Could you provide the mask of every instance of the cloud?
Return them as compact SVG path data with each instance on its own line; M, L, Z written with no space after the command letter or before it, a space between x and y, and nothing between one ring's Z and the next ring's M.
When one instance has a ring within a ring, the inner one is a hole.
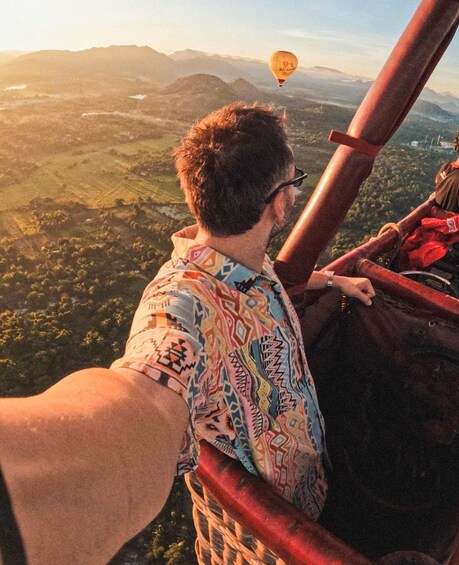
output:
M297 28L292 28L283 30L277 32L281 35L285 35L289 37L301 39L313 42L318 42L328 44L332 43L355 49L356 47L362 51L370 48L384 50L393 46L394 42L389 39L385 36L379 35L369 35L365 36L359 35L358 39L352 34L346 34L341 31L324 29L319 31Z
M301 51L306 54L306 58L313 58L321 64L341 69L341 70L366 76L376 74L390 53L394 43L386 37L375 34L369 35L359 35L357 42L355 36L339 30L324 29L320 30L310 30L302 28L290 28L279 31L279 34L292 40L298 40L298 44L292 46L300 55Z

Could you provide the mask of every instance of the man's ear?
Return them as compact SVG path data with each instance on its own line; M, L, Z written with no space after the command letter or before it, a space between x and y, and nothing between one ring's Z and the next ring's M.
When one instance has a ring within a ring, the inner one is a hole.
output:
M275 221L278 224L282 224L285 220L285 195L283 189L276 194L271 203Z

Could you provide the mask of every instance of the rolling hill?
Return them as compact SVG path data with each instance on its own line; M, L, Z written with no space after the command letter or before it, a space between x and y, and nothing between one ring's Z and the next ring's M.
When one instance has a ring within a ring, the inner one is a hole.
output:
M200 115L214 110L220 106L242 100L248 103L255 102L265 102L282 99L278 96L268 96L246 80L240 78L228 83L216 76L205 74L195 74L178 79L161 90L160 94L167 97L167 104L182 114L195 114Z
M13 56L10 55L6 53L0 52L0 65L2 65L13 59Z

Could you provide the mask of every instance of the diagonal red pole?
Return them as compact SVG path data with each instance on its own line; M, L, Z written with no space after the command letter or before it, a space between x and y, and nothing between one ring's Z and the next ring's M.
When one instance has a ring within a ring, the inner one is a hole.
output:
M371 561L346 544L277 494L258 478L248 473L239 462L228 457L206 442L202 442L199 466L197 472L198 477L225 511L256 539L260 541L288 565L371 565Z
M320 256L335 234L357 195L360 186L369 175L379 149L384 146L403 121L453 37L459 22L459 0L422 0L418 8L371 88L362 102L353 119L346 134L332 132L331 139L341 144L330 161L311 198L275 261L276 272L285 284L298 284L308 280Z

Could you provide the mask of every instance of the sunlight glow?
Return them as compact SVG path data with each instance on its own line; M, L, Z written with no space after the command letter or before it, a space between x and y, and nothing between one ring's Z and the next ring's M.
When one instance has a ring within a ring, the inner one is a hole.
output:
M192 3L181 0L132 0L128 3L117 0L68 0L61 2L54 0L19 0L3 3L0 25L0 52L57 49L79 50L112 45L147 45L165 54L187 49L265 60L274 49L290 50L298 54L301 67L323 66L374 79L399 35L418 5L418 0L393 0L377 1L335 0L319 3L315 0L287 0L283 2L256 0L250 2L235 0L230 3L225 0L196 0ZM459 42L456 37L429 83L440 91L450 91L459 97Z

